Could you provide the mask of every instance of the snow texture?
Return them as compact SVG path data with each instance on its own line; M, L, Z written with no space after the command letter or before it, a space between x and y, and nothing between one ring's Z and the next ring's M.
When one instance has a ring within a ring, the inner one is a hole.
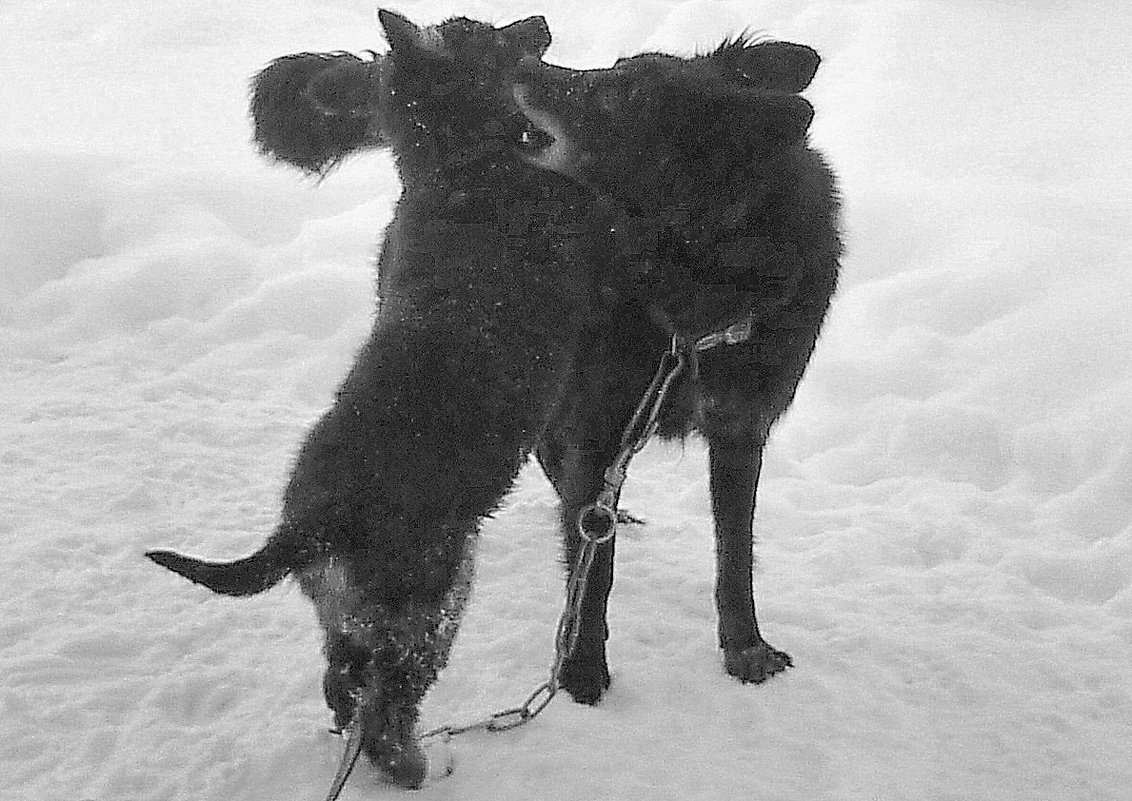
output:
M536 722L506 735L469 734L447 745L456 770L412 796L417 799L705 799L1118 801L1132 788L1132 153L1131 6L1125 3L889 2L702 0L549 3L422 0L398 8L423 24L457 13L500 23L544 12L556 39L547 59L587 68L642 50L701 51L746 28L815 46L825 58L808 96L818 110L811 137L841 174L848 248L841 291L796 402L773 433L760 490L757 592L767 638L792 653L797 667L761 686L743 686L724 675L714 636L711 529L704 448L650 445L634 464L623 502L649 524L623 530L611 608L613 687L597 708L558 698ZM246 80L273 57L303 50L384 49L369 0L153 4L139 0L6 0L0 10L0 65L6 92L0 131L0 799L85 801L322 798L341 753L320 694L320 636L311 607L292 584L244 601L216 597L146 562L143 550L163 546L220 559L250 553L271 529L295 447L330 398L369 327L373 306L372 256L399 189L387 156L358 157L320 185L258 159L248 141ZM533 466L481 538L477 584L452 660L423 707L426 727L517 704L545 676L562 592L553 491ZM403 798L362 763L342 798Z

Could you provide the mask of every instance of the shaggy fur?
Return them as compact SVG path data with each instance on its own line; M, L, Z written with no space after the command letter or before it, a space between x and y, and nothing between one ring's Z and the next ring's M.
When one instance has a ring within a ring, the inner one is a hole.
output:
M326 175L351 152L384 145L376 115L380 84L381 56L367 62L350 53L295 53L276 59L253 78L250 110L254 129L253 137L261 153L318 175Z
M373 330L330 408L306 437L284 495L281 521L261 551L232 563L209 563L161 550L147 554L156 562L220 593L246 595L261 592L291 574L313 601L326 636L325 697L340 727L359 720L366 756L401 786L419 787L428 766L414 734L420 700L446 661L471 579L473 542L481 520L495 509L558 407L583 329L602 314L596 282L597 266L614 261L602 248L610 225L584 186L523 162L514 146L527 124L511 97L511 73L522 57L540 57L550 38L539 16L499 29L459 17L425 31L393 13L380 13L389 43L370 107L364 141L387 141L396 156L404 188L378 261L380 305ZM275 109L257 118L257 136L264 149L316 173L339 158L356 134L340 128L328 138L294 139L293 121L278 116L280 97L309 101L310 68L360 70L345 56L311 59L310 54L276 62L258 78L252 110Z
M602 472L616 453L619 434L651 377L656 359L674 334L689 342L743 319L754 323L749 341L703 352L694 373L682 379L661 415L660 435L675 438L696 430L708 439L717 553L716 603L726 671L744 682L759 682L791 665L791 657L764 641L757 623L752 586L752 520L763 449L771 426L791 402L812 351L836 283L840 252L836 190L831 172L804 139L813 108L794 93L807 86L819 62L812 49L781 43L754 43L741 39L723 44L716 52L687 60L655 53L621 60L612 69L577 72L532 63L516 94L533 122L556 138L554 144L531 157L531 162L570 177L606 197L626 214L618 232L623 260L618 267L620 303L600 330L587 332L566 399L536 452L563 499L562 520L569 565L580 544L574 521L578 510L594 500L602 485ZM577 649L564 665L562 684L578 701L596 702L608 686L606 602L613 579L613 541L599 551L587 591Z

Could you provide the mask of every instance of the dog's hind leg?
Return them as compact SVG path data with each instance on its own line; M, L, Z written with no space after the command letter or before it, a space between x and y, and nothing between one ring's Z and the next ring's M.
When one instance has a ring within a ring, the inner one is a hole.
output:
M323 690L327 705L334 714L335 726L340 730L344 730L351 722L357 705L355 696L358 688L364 684L364 669L369 660L369 654L340 631L328 631L326 635L325 653L328 665L323 680Z
M719 639L728 673L744 682L758 683L792 665L791 657L768 644L761 635L757 621L753 592L753 514L765 438L756 436L739 437L713 436L709 438L710 486L716 535L717 569L715 597L719 620Z
M437 597L411 597L393 601L381 598L333 559L299 573L299 582L313 600L326 635L327 668L323 681L324 695L340 729L352 725L361 727L361 751L396 784L408 788L419 788L428 773L428 761L415 732L421 700L446 663L469 592L472 569L470 552L447 592Z
M328 665L323 684L327 702L333 712L339 729L352 725L361 726L363 751L374 765L384 772L394 783L407 788L419 787L428 773L428 762L415 731L422 698L446 663L456 628L442 604L408 604L396 612L371 608L356 622L346 621L347 631L328 631L326 652Z

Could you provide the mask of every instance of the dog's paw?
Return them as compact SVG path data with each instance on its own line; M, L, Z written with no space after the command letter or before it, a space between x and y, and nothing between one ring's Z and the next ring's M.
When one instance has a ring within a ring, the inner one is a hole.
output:
M385 780L407 789L417 789L422 785L429 773L429 761L422 744L415 734L412 715L401 710L395 713L387 708L374 714L372 709L361 711L362 750L374 766L383 773Z
M793 665L792 659L787 653L774 648L763 640L746 648L724 649L724 662L727 673L745 683L759 683Z
M383 737L375 753L370 754L372 761L385 775L390 782L406 789L419 789L429 774L429 761L421 744L414 740L394 742Z
M591 705L596 704L610 685L610 675L604 659L586 661L568 660L563 666L559 678L559 686L568 692L576 702Z

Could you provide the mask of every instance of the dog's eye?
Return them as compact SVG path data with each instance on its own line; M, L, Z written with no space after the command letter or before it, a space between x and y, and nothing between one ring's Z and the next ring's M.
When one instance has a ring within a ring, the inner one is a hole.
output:
M528 124L519 132L517 139L517 144L520 150L527 153L538 152L551 146L555 141L553 137L544 131L537 128L532 125Z

